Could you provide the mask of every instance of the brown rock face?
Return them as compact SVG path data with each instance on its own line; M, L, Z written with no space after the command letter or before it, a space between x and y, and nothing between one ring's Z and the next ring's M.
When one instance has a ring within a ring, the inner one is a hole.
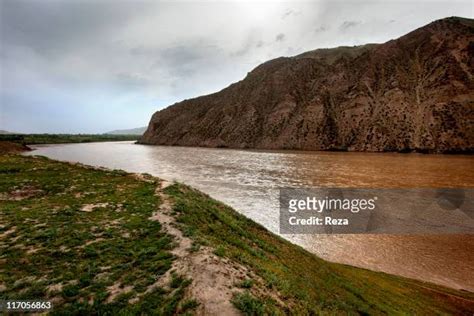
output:
M154 114L146 131L138 142L148 144L243 148L371 151L414 151L444 153L449 152L474 152L474 19L447 18L432 23L395 40L382 44L326 49L320 49L289 58L278 58L262 64L249 73L244 80L231 85L220 92L180 102Z

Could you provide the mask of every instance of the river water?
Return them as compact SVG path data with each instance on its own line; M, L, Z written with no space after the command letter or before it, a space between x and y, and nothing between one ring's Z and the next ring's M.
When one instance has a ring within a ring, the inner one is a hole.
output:
M170 181L175 180L192 186L225 203L274 232L278 234L278 189L282 187L302 188L321 187L386 188L439 188L474 187L474 156L371 153L280 151L244 150L135 145L131 142L97 143L50 145L39 145L28 155L43 155L54 159L124 170L131 172L145 172ZM474 235L283 235L287 239L328 260L432 282L451 287L474 291Z

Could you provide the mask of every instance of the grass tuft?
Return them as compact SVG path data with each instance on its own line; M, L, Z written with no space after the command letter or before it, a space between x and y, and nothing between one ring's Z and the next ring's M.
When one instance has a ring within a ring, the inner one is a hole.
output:
M265 304L260 299L255 298L250 292L246 291L242 293L238 293L233 296L232 302L236 308L246 315L251 316L256 316L265 315Z

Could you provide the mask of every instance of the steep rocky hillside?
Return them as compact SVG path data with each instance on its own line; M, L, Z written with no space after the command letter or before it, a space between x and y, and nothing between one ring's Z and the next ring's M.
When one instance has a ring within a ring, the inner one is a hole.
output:
M183 101L155 113L152 117L147 130L139 142L148 144L248 148L323 150L453 152L472 152L474 148L474 20L461 18L448 18L436 21L397 39L381 44L315 50L293 57L282 57L263 63L248 74L245 79L230 86L217 93Z

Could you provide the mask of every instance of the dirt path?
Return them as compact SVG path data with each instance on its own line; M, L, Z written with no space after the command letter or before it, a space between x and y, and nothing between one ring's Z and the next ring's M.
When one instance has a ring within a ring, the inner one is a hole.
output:
M192 240L184 235L176 226L175 219L171 214L172 210L172 201L162 190L172 183L162 181L160 186L156 189L156 194L161 198L162 202L159 209L149 219L159 221L167 232L175 238L176 246L172 251L176 258L173 263L172 268L153 286L168 287L173 273L192 280L192 282L187 289L186 296L195 299L200 304L195 312L199 315L240 315L240 312L235 308L231 302L233 293L243 291L236 287L235 284L254 275L247 268L239 264L234 263L227 259L219 257L213 254L212 249L208 247L201 247L196 251L191 251Z

